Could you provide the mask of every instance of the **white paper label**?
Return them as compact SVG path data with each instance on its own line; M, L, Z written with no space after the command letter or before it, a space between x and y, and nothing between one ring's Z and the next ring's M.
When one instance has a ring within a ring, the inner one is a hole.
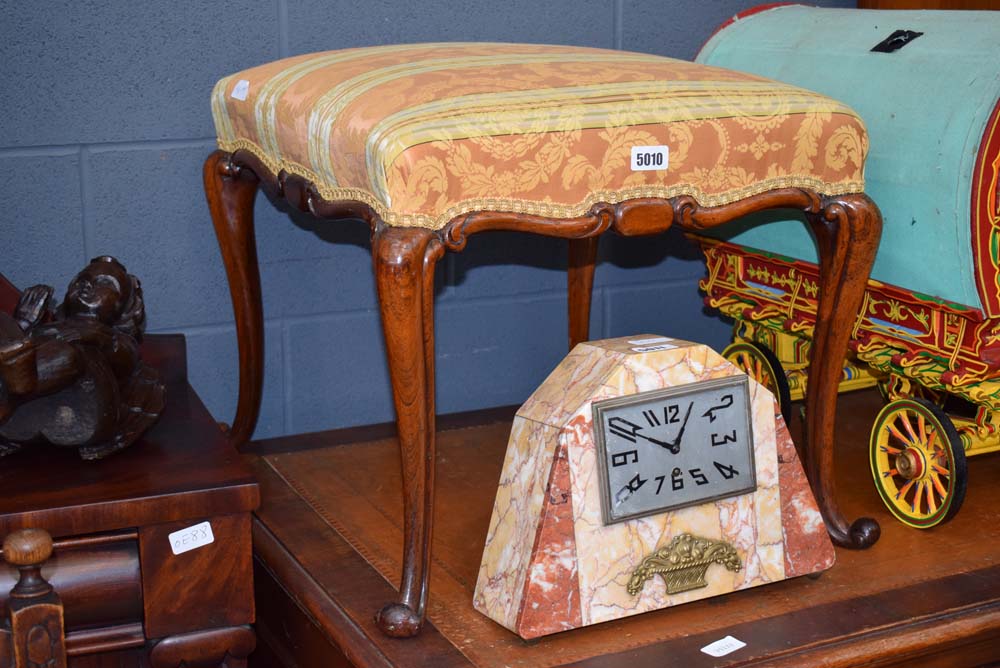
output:
M173 554L177 555L205 546L214 542L214 536L209 522L206 521L169 534L168 537Z
M231 94L232 98L242 101L246 100L249 90L250 82L247 80L239 80L235 86Z
M664 145L659 146L633 146L631 149L631 167L632 171L641 171L664 170L668 169L669 157L669 147Z
M629 344L640 346L645 345L668 342L674 340L669 337L652 337L654 338L638 339L632 340L628 340Z
M700 649L702 652L714 657L721 657L747 646L746 643L739 640L731 636L727 636Z
M630 348L633 352L644 353L652 352L675 349L678 346L670 344L658 344L660 345L644 346Z

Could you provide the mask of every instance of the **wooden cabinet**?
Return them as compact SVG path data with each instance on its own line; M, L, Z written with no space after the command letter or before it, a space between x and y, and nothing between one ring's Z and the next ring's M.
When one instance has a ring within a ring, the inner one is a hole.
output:
M123 452L97 462L83 462L75 450L41 446L26 449L0 460L0 539L24 528L44 529L55 540L52 556L45 560L40 574L51 584L64 609L65 645L69 666L76 668L124 667L177 668L183 665L242 667L255 644L251 543L251 513L259 503L258 484L187 382L183 336L148 337L143 354L148 363L159 370L167 389L167 405L159 421L141 440ZM170 536L198 525L203 540L210 529L212 541L200 547L175 554ZM18 577L15 569L0 566L0 610L7 619L11 592ZM8 631L0 629L0 668L12 667L11 653L2 650L13 641Z

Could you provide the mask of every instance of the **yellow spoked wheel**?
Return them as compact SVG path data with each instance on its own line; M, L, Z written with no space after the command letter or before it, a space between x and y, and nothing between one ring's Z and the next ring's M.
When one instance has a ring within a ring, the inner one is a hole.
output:
M778 400L781 412L785 422L789 422L791 411L791 401L788 380L783 368L776 355L767 347L761 344L743 341L739 341L731 344L724 349L721 355L731 362L769 390Z
M959 436L952 422L940 408L923 399L899 399L885 406L875 420L870 439L870 463L876 486L885 504L895 517L907 525L918 528L929 528L947 521L958 512L964 499L967 480L966 456Z

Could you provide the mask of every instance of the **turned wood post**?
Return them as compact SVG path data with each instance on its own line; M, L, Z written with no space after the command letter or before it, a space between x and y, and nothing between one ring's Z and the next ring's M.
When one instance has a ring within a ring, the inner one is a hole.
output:
M3 543L3 552L5 561L20 571L19 580L10 593L8 617L11 651L10 657L0 657L0 665L10 665L16 668L66 668L65 635L62 604L52 587L41 575L41 567L51 556L53 547L52 538L46 531L39 529L23 529L7 536ZM11 659L12 663L2 664Z

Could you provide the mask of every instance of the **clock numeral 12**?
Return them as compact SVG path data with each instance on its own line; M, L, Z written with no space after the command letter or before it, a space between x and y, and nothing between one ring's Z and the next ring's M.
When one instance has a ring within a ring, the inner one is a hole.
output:
M680 410L679 406L675 404L668 404L663 407L663 423L660 419L656 412L651 409L643 410L642 413L650 427L656 427L665 424L674 424L681 421L679 414Z

